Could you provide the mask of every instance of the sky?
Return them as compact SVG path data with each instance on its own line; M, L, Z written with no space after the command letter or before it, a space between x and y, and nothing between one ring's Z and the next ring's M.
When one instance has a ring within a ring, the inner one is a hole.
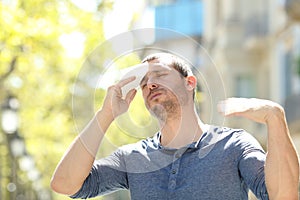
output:
M135 0L115 0L113 8L111 12L107 14L104 18L104 27L105 37L108 39L118 34L128 30L128 27L132 19L134 14L140 12L144 10L144 1L142 0L137 1ZM86 11L93 12L97 11L97 2L100 0L84 0L86 1L78 0L72 0L72 2L80 8ZM152 26L153 24L151 21L151 14L147 11L143 16L143 20L148 26ZM139 22L138 26L140 26L139 28L146 25Z
M154 21L153 14L150 9L144 9L144 0L135 1L137 0L115 0L114 5L112 11L107 14L104 18L103 25L104 23L104 34L106 39L109 39L121 33L128 31L128 28L135 13L139 13L143 11L141 18L136 24L134 28L154 27ZM82 55L85 41L85 37L82 33L78 32L72 32L74 33L63 34L60 38L60 42L64 47L66 52L66 56L73 58L78 58ZM90 12L96 12L99 0L84 0L86 1L78 0L71 0L74 4L83 10Z

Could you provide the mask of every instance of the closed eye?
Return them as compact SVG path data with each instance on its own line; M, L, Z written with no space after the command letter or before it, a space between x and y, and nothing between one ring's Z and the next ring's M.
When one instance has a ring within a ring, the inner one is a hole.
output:
M169 71L158 71L154 73L154 76L157 77L161 77L169 74Z
M167 73L160 73L155 76L158 77L159 77L167 75Z
M169 69L168 71L164 70L165 71L155 71L151 72L143 78L141 82L140 83L140 88L143 89L146 87L149 77L149 76L153 76L155 78L161 77L165 76L169 74Z
M142 89L144 89L146 86L146 84L141 84L140 87Z
M140 84L139 84L141 89L144 89L145 88L147 84L146 85L148 78L146 76L141 80Z

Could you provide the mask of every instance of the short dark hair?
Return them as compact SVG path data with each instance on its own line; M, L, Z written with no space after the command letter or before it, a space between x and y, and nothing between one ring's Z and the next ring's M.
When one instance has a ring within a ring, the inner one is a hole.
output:
M155 53L149 55L142 60L142 63L154 61L153 60L169 59L170 61L170 63L165 63L171 66L179 72L183 77L187 77L188 76L193 75L190 64L185 61L177 56L174 55L169 53Z

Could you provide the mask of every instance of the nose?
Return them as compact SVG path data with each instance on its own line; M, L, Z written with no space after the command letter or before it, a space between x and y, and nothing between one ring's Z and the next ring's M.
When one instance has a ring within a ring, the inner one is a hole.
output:
M155 83L148 83L147 86L150 91L155 89L159 86Z

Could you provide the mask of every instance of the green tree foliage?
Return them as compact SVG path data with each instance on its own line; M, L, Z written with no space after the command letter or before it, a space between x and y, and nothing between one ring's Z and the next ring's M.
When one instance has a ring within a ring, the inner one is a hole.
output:
M104 66L106 54L111 51L98 52L103 56L100 60L89 62L90 52L105 40L103 32L103 16L112 9L112 1L106 0L100 2L95 12L87 12L74 5L71 1L63 0L0 0L0 103L3 103L8 94L14 95L20 102L19 116L20 120L19 133L24 139L26 145L27 153L34 158L35 166L40 173L39 179L31 180L24 170L18 169L18 178L25 190L33 188L37 191L44 189L49 192L51 199L70 199L64 196L50 192L49 184L53 171L66 149L90 118L93 113L101 106L105 93L104 89L94 87L88 84L89 76L81 80L79 75L86 62L90 63L93 70L100 69ZM109 154L118 146L135 141L150 135L155 131L156 127L151 125L156 123L147 112L143 105L142 94L138 94L127 114L111 125L98 156L103 156ZM9 152L4 142L5 134L1 133L0 138L1 159L0 166L1 184L0 199L9 197L6 187L9 182L5 177L11 176ZM133 53L117 58L116 65L119 69L136 64L140 61L137 55ZM92 91L93 105L87 105L86 96L80 99L76 90L78 84L87 92ZM115 198L124 199L128 198L128 193L120 192L114 196L110 195L106 198ZM79 100L79 107L74 108L74 98ZM91 107L92 113L86 114L87 107ZM128 116L131 120L128 125Z
M74 127L74 122L72 110L72 88L85 58L91 50L104 40L102 24L102 18L105 12L111 8L112 2L102 0L97 12L87 12L80 9L69 1L63 0L20 0L18 1L0 1L0 25L1 29L0 36L0 98L2 102L8 93L12 94L17 97L20 102L20 126L19 130L20 134L25 140L27 152L34 158L35 164L41 175L39 182L33 181L30 186L37 188L41 187L49 190L50 179L55 167L70 143L78 132ZM80 46L74 46L73 53L77 51L77 55L69 54L68 49L64 48L64 44L80 44L80 40L84 47L83 51L78 53ZM20 169L19 175L24 183L29 180ZM9 166L2 170L2 176L9 176ZM53 199L64 199L62 195L52 194ZM1 187L7 185L1 180ZM1 192L5 195L3 188ZM5 149L2 145L0 149Z

